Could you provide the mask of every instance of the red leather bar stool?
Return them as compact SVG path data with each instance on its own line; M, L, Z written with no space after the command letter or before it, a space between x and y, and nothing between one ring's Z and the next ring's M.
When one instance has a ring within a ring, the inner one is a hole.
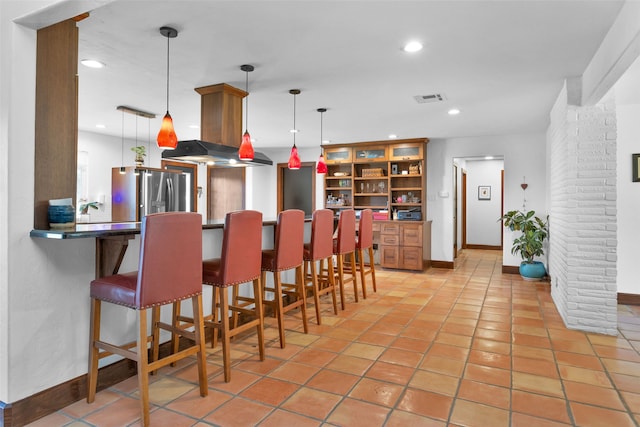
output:
M371 209L365 209L361 211L358 229L358 233L355 244L358 261L356 265L356 270L359 271L361 280L363 294L363 298L366 299L367 295L365 277L368 273L370 275L374 292L377 292L374 261L373 242L373 215ZM364 256L364 252L367 251L369 263L365 265Z
M305 288L312 291L315 305L317 325L321 325L320 302L320 296L325 294L330 293L332 297L334 312L337 316L337 301L335 285L335 275L333 267L333 212L328 209L321 209L313 212L311 238L309 243L304 244L303 258L304 262L304 266ZM323 265L326 261L327 267L327 274L321 274L324 270Z
M289 209L279 213L276 226L274 248L262 251L262 279L265 296L263 300L265 305L270 305L273 309L277 319L279 331L280 347L285 348L285 338L284 313L300 306L304 332L308 333L308 324L306 314L306 303L304 286L303 267L304 221L304 211L295 209ZM295 269L295 283L282 283L281 278L281 271ZM267 287L266 275L267 271L273 273L274 283L273 287ZM266 294L267 290L273 293L273 300L267 300ZM283 298L286 294L288 301L285 306Z
M212 346L214 347L218 330L221 335L225 383L229 382L231 369L230 346L230 338L248 329L255 328L257 333L260 360L264 360L264 323L261 290L262 220L262 212L246 210L227 213L225 220L221 257L217 259L209 259L202 262L203 281L207 285L213 286L212 315L205 318L205 326L213 328ZM252 307L229 304L228 287L232 286L236 296L238 285L253 281L253 290L256 302ZM235 320L237 312L248 315L251 319L240 325L234 321L234 327L230 328L229 311L233 312Z
M348 262L350 266L355 266L355 243L356 237L355 212L353 209L341 210L338 223L337 236L333 242L333 253L336 257L337 269L337 274L339 285L341 300L341 306L344 311L345 305L344 285L352 281L354 289L355 301L358 302L358 295L357 282L355 268L350 268L351 277L347 279L345 276L345 257L349 258Z
M184 212L150 214L142 219L139 268L136 272L113 275L93 280L90 285L91 309L90 341L87 402L91 404L95 400L98 372L98 359L114 353L137 362L138 381L143 425L148 426L150 422L149 407L149 373L184 358L197 354L198 377L201 397L208 394L206 370L202 300L202 223L200 214ZM100 339L101 308L102 302L117 304L136 310L138 314L138 334L136 342L123 345L110 344ZM194 331L188 331L160 321L160 306L172 303L174 312L182 300L191 298L194 316ZM160 328L193 340L194 345L158 360ZM147 309L151 309L151 357L148 356Z

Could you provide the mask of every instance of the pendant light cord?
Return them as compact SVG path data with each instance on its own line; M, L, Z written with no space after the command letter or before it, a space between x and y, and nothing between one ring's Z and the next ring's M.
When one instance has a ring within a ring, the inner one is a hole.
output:
M296 98L297 94L294 93L293 98L294 102L293 103L293 132L294 148L296 145L296 135L297 131L296 126Z
M249 94L248 87L248 80L249 70L244 73L246 74L246 78L245 91L247 94L245 98L245 132L248 131L248 123L249 109L248 98Z
M169 74L170 54L170 45L169 47L170 42L170 38L171 37L167 36L167 80L166 84L167 84L166 98L167 112L170 110L168 110L169 104Z
M124 110L122 110L122 114L121 137L121 167L124 167Z
M321 112L321 124L320 141L321 154L322 156L322 152L323 134L323 116L324 112L322 110Z

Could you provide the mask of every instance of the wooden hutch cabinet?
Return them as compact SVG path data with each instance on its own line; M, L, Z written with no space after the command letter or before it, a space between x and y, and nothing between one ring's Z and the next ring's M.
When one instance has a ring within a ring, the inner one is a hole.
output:
M334 145L323 149L329 172L325 175L325 207L333 210L337 213L343 209L355 209L356 211L368 208L374 211L374 243L378 245L379 262L382 267L415 270L421 270L430 262L430 222L426 221L426 199L425 146L429 139L425 138L392 141L381 141Z

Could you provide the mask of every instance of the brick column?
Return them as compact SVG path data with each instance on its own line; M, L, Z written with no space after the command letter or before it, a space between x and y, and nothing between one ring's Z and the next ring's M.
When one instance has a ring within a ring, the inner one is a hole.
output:
M617 335L616 234L616 127L615 104L613 96L594 106L571 106L568 100L575 98L566 84L551 112L551 120L547 136L550 153L550 252L549 260L552 297L567 327L570 328L613 335Z

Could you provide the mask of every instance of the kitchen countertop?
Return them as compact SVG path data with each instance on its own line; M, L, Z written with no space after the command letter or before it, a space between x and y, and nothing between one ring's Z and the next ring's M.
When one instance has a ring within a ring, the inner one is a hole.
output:
M88 224L79 223L72 227L64 229L35 229L30 231L30 237L53 239L98 238L140 234L141 222L123 222L121 223L86 223ZM224 226L224 219L218 220L210 220L202 224L202 230L213 229L222 229ZM263 219L263 226L272 226L277 223L277 219ZM306 218L305 221L310 221L310 218Z

